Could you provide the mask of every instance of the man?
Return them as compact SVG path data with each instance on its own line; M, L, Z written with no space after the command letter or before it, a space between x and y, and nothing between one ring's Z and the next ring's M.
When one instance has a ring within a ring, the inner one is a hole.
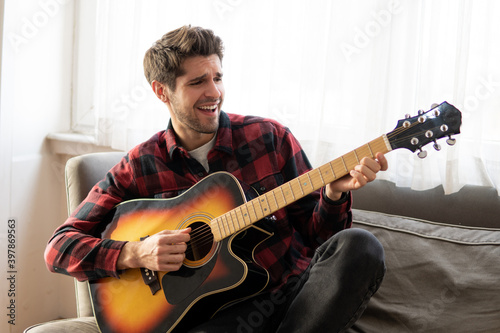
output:
M218 171L226 171L234 175L250 195L251 188L262 194L310 170L311 166L297 141L287 128L272 120L224 113L221 109L224 98L222 62L223 54L222 42L212 31L196 27L184 26L165 35L147 51L144 61L145 74L156 96L168 107L171 118L168 128L130 151L89 194L87 198L63 225L58 228L49 242L45 255L48 268L52 271L71 275L80 280L92 280L110 276L119 278L121 270L136 268L174 272L182 267L191 229L165 230L137 242L117 241L99 238L104 216L116 205L128 199L151 197L170 198L181 194L209 174ZM219 310L213 318L194 327L191 332L342 332L354 323L381 282L385 271L383 250L379 242L370 234L359 229L351 229L351 191L359 188L375 178L378 171L387 169L387 162L383 154L376 154L375 159L364 158L348 175L274 213L274 219L262 221L273 235L254 250L255 261L269 272L270 281L264 292ZM262 311L259 322L250 320L255 311Z

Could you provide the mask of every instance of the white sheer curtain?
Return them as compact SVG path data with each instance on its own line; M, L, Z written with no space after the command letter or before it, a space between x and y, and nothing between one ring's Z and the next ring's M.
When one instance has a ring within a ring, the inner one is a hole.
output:
M429 155L424 161L404 149L389 153L390 170L382 176L400 185L422 190L442 184L448 194L456 191L466 184L473 184L500 187L500 20L500 1L447 0L407 1L379 0L338 1L254 0L147 1L99 0L97 8L95 104L98 142L120 149L127 149L165 127L168 121L168 112L165 106L154 97L142 74L142 57L147 48L165 33L184 24L199 25L211 29L223 39L226 49L223 63L226 92L226 100L223 108L226 112L259 115L277 119L289 127L302 143L314 166L319 166L393 129L398 121L407 113L414 115L418 109L428 110L431 104L447 101L462 110L463 124L456 145L436 152L429 146Z

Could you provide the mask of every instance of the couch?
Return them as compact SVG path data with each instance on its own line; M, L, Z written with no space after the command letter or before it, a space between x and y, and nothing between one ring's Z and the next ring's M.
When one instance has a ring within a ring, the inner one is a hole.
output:
M500 198L496 190L488 187L466 186L456 193L445 196L442 187L421 191L397 187L388 181L376 180L354 194L353 212L354 226L371 231L382 243L385 250L387 272L381 287L370 302L366 310L350 332L500 332Z
M467 186L457 193L445 196L441 187L425 191L414 191L410 189L397 187L388 181L376 180L354 194L353 218L355 227L369 230L381 241L385 249L387 272L381 287L372 299L363 315L348 332L500 332L500 198L495 190L487 187ZM68 210L72 211L88 192L92 185L102 178L108 169L120 160L122 152L88 154L70 159L66 167L66 181L68 196ZM93 325L92 308L86 283L75 282L76 289L78 318L39 324L26 329L26 333L43 332L87 332Z

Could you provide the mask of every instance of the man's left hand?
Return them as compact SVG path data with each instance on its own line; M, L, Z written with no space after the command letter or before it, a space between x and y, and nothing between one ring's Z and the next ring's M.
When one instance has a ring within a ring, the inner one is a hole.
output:
M370 182L376 179L376 174L380 171L384 171L388 169L388 162L383 153L377 153L374 159L366 157L361 160L360 164L356 165L352 171L347 175L327 185L326 184L325 192L329 199L335 201L341 199L342 193L358 189Z

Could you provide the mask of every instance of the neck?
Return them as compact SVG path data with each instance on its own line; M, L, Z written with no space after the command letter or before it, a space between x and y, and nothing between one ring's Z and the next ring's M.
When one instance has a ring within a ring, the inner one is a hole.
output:
M213 139L216 133L198 133L198 135L193 135L185 138L178 136L180 143L187 151L191 151L200 147L207 143L212 139Z

